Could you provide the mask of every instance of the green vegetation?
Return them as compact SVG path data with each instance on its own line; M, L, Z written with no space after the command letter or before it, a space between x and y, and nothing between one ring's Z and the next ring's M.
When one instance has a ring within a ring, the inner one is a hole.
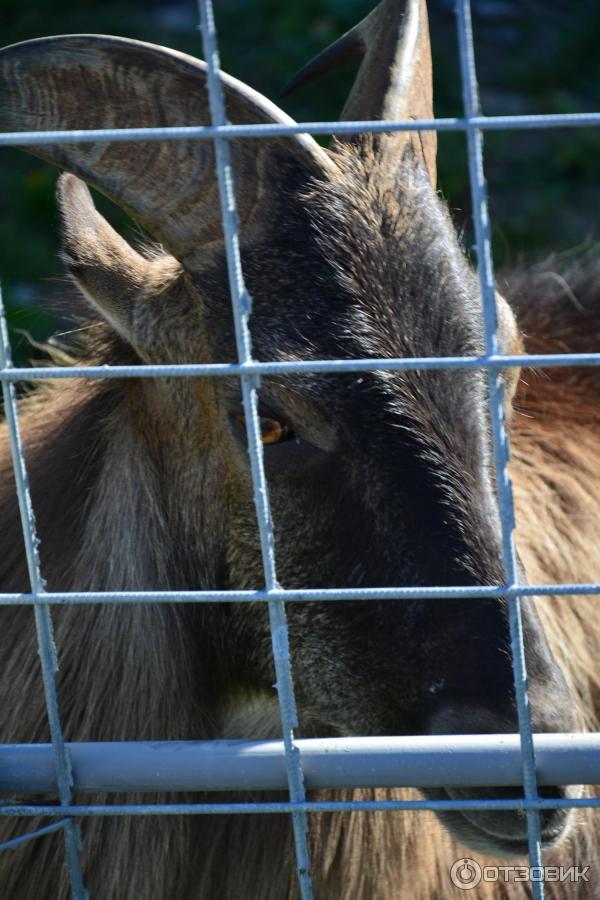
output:
M577 11L558 0L503 0L473 0L478 70L484 111L490 114L537 112L579 112L600 108L600 57L597 52L597 0L578 0ZM522 257L537 258L552 249L566 249L598 234L597 211L600 207L600 128L568 130L488 133L486 137L486 171L490 188L496 261L499 267ZM0 273L11 326L42 340L57 326L57 320L43 310L42 299L62 295L54 197L56 170L15 150L3 150L0 171ZM223 68L272 98L297 67L364 16L373 4L366 0L215 0ZM181 2L130 0L117 3L97 0L61 0L60 5L41 0L2 0L2 43L51 34L81 32L116 33L166 45L200 56L196 0ZM458 115L462 110L455 26L449 0L430 1L437 116ZM439 182L468 245L470 208L464 135L444 134L440 135ZM285 101L285 109L298 120L336 119L354 72L350 69L325 78ZM18 362L34 354L25 338L15 335ZM110 209L112 221L127 230L126 217Z

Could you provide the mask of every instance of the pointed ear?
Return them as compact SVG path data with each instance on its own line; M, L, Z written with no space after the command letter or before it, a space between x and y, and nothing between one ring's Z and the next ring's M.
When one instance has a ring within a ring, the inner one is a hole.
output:
M70 174L62 174L58 181L57 196L61 218L63 245L63 257L70 273L90 303L115 329L126 341L131 341L133 309L135 299L149 277L152 264L133 249L96 210L89 189L80 179Z

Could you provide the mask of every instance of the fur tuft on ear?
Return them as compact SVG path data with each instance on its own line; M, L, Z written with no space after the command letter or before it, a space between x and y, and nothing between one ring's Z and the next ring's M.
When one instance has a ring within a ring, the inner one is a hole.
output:
M126 340L131 341L133 304L149 275L151 262L145 259L128 244L96 210L89 190L86 184L74 175L67 173L60 176L57 187L57 198L61 216L63 247L63 258L70 273L89 302L115 329Z

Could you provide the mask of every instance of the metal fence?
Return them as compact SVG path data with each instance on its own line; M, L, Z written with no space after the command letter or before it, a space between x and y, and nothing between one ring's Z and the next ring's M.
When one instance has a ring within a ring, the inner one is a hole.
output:
M515 365L544 366L600 365L600 353L504 356L499 351L486 184L483 169L483 130L542 128L600 125L600 113L486 117L480 111L474 57L469 0L457 0L456 8L464 107L463 118L392 122L327 122L290 125L228 125L223 100L216 33L211 0L199 0L212 126L0 134L0 145L29 145L61 142L200 139L214 142L238 359L238 364L166 365L18 369L12 366L6 321L1 313L0 374L10 436L31 588L30 593L0 595L0 604L30 604L34 611L52 745L0 746L1 787L25 792L58 790L59 804L43 806L0 806L0 815L54 817L54 823L1 844L1 851L52 831L63 829L73 896L78 900L87 897L79 860L80 838L75 818L83 816L267 813L289 813L293 821L298 877L303 900L312 897L307 814L313 811L428 809L521 809L527 814L530 866L541 866L540 809L600 805L600 798L546 800L539 797L538 784L600 783L600 735L532 735L519 598L526 595L600 594L600 584L519 585L513 539L514 511L508 465L509 447L504 421L501 369ZM249 300L241 264L234 186L229 159L229 140L263 138L301 133L341 134L397 130L462 131L466 133L478 263L485 319L485 353L477 357L256 362L252 355ZM277 580L273 533L257 411L260 375L309 372L325 373L432 368L479 368L487 370L490 413L502 531L505 584L487 587L418 587L282 590ZM265 581L264 590L217 591L46 593L37 551L38 543L17 416L15 383L20 380L59 378L164 377L240 377ZM297 721L284 602L453 597L470 598L507 597L520 735L498 738L483 736L296 741L294 735ZM269 612L283 742L160 744L64 744L55 680L57 661L52 637L51 604L170 602L267 602ZM524 784L523 799L341 801L307 802L304 781L311 787L412 785L421 787L452 783L473 786L490 784L490 770L497 785ZM102 790L185 790L288 787L288 802L163 804L73 805L73 760L79 772L76 788ZM532 881L535 900L544 898L543 882ZM176 746L176 766L168 750Z

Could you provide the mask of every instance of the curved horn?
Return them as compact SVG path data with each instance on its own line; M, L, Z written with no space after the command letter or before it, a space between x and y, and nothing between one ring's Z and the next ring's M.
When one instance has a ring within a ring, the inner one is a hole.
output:
M0 131L27 131L198 125L210 124L205 63L184 54L143 42L108 36L77 35L35 39L0 50ZM40 145L23 149L73 172L113 199L182 262L189 261L204 243L222 238L212 140L182 140ZM291 164L311 175L321 175L334 165L324 150L308 134L289 138L232 141L232 158L241 227L246 229L272 221L280 193L279 184ZM222 75L228 119L237 124L294 122L276 106L236 79Z
M281 94L287 94L327 72L360 57L364 57L353 87L340 116L340 120L392 120L433 118L433 106L430 45L426 4L425 0L383 0L363 21L311 61L288 82ZM432 184L436 181L435 157L437 144L435 131L414 133L398 132L374 136L375 146L385 155L399 156L406 143L410 141L427 168ZM353 140L356 136L348 136L345 140Z
M365 20L343 35L331 45L314 57L297 72L284 86L278 94L278 98L282 98L317 79L322 75L355 61L362 59L365 54L365 48L362 31Z

